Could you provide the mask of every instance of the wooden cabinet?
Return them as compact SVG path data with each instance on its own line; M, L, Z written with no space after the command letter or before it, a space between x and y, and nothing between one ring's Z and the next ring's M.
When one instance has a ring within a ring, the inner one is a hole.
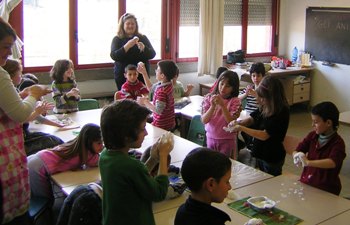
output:
M278 77L281 81L283 85L285 90L285 95L290 106L297 103L309 102L311 94L311 78L310 74L312 70L311 68L295 68L291 67L286 69L275 69L268 72L270 75Z

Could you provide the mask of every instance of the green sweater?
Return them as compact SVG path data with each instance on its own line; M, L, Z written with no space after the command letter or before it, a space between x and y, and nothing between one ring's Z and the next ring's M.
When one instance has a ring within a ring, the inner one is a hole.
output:
M145 166L139 161L119 151L110 151L105 149L101 154L99 164L103 189L103 225L110 225L118 224L123 225L154 225L155 223L152 210L152 201L160 201L164 199L166 195L169 183L167 176L163 175L152 178L149 174Z

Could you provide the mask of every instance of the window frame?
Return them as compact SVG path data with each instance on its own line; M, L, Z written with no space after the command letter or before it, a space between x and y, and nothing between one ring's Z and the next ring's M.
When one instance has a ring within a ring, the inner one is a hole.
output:
M179 63L184 62L194 62L198 61L198 57L188 58L178 58L180 14L180 0L161 0L162 18L167 18L161 22L161 59L171 59ZM69 3L69 33L70 37L69 44L69 56L75 65L75 69L83 69L106 68L113 67L113 63L87 64L83 65L77 64L78 60L78 44L76 40L75 34L78 29L77 13L78 11L78 0L71 0ZM272 33L272 48L270 52L251 54L246 54L246 58L259 57L267 57L276 55L278 51L278 42L279 8L280 0L272 0ZM18 36L22 39L23 37L23 0L11 13L10 22L16 31ZM242 0L243 4L242 9L242 41L241 45L243 50L247 49L248 10L248 1ZM23 68L25 72L46 72L50 70L52 66L43 66L41 67L29 67ZM118 0L119 14L118 19L126 10L126 0ZM160 60L151 60L151 65L156 63ZM22 55L25 54L25 49L23 49ZM225 59L226 55L223 55L223 59Z

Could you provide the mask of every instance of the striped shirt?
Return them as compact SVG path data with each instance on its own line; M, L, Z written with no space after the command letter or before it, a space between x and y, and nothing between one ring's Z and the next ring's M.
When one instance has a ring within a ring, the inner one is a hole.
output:
M244 109L245 110L250 114L251 113L260 107L258 106L260 105L258 105L256 97L255 97L251 95L247 95L247 97L245 99L246 103ZM246 93L246 89L247 88L243 89L240 93L240 95Z
M163 83L158 85L154 93L153 100L153 104L156 108L156 110L153 114L153 125L169 131L173 129L175 126L175 118L174 105L173 86L171 82L166 82L168 83Z
M53 81L51 86L52 88L53 93L52 94L55 101L55 108L52 110L56 113L67 113L74 112L78 111L78 103L80 99L79 97L78 99L73 96L72 96L68 98L66 95L72 88L76 88L77 86L76 82L71 80L66 82L58 83L55 81Z

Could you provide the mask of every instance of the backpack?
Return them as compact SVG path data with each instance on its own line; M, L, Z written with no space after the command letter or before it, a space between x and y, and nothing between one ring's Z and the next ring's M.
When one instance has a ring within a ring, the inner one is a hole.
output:
M91 183L87 185L81 185L75 188L64 201L64 202L59 214L56 225L102 225L102 187L95 183Z

